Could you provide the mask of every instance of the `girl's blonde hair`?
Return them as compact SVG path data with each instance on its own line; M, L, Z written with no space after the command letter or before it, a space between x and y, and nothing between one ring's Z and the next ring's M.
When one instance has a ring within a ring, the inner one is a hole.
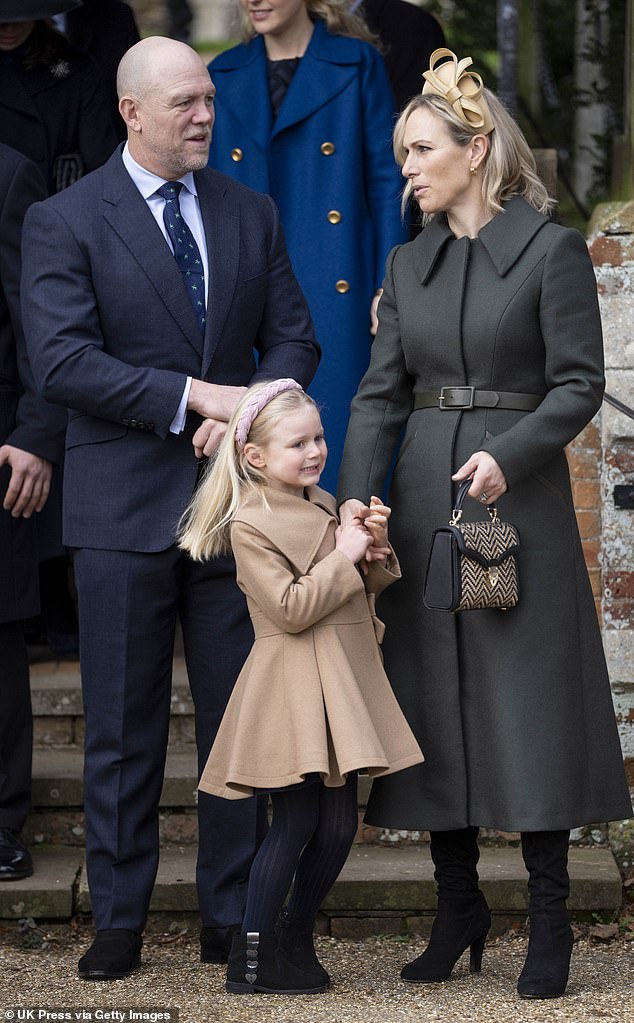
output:
M489 147L482 165L482 192L487 212L493 216L503 210L502 203L515 196L520 196L541 213L548 214L555 204L537 174L535 159L521 130L494 94L484 88L484 93L494 126L488 135ZM433 94L421 94L412 98L403 109L395 125L393 143L395 157L400 166L404 165L407 155L404 145L406 123L411 114L418 109L427 109L444 122L452 140L458 146L466 147L475 135L482 134L481 129L471 128L457 116L451 106L443 97ZM404 214L412 195L413 185L408 180L403 192L401 208ZM423 223L428 222L432 215L423 214Z
M178 546L189 553L194 560L201 561L230 552L230 526L247 490L258 491L266 482L266 476L250 464L244 453L236 444L236 429L243 412L253 395L267 387L270 382L262 382L249 388L237 406L228 424L227 431L179 523L177 538ZM302 390L287 390L272 398L256 416L249 430L247 442L262 446L268 443L276 426L284 416L306 406L317 407L313 399Z
M312 21L320 19L325 22L328 32L333 35L339 35L357 38L370 43L381 49L379 37L372 33L361 14L349 12L350 0L305 0L307 11ZM243 43L248 43L256 34L242 0L238 1Z

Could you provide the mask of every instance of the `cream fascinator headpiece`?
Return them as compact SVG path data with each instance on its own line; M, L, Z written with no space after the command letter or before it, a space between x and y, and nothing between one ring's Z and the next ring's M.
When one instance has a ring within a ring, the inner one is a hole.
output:
M480 75L473 71L466 70L473 62L471 57L466 57L459 61L455 53L446 48L438 48L431 54L429 70L423 73L425 83L422 90L423 94L433 94L441 96L450 104L458 118L469 127L488 135L494 128L487 102L483 94L483 83ZM445 57L451 58L443 63L437 63Z

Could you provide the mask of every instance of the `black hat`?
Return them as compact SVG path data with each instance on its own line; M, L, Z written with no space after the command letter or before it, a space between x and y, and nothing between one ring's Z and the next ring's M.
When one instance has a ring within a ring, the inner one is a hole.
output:
M82 0L0 0L0 23L31 21L51 17L57 14L64 13L82 5Z

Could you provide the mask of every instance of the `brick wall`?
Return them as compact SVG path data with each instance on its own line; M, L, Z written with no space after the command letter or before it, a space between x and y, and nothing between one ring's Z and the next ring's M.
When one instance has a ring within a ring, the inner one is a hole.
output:
M584 483L595 483L590 474L596 434L584 442L584 434L571 449L571 464L574 468L577 507L590 571L600 569L600 588L603 634L618 725L630 782L634 785L634 510L617 506L614 496L616 485L634 485L634 421L605 403L594 423L600 440L598 489L600 501L600 538L597 567L591 531L594 527L588 508L592 492L585 489ZM604 336L607 391L630 406L634 405L634 202L602 204L595 209L589 228L589 249L596 273ZM634 857L634 831L628 840Z
M602 586L601 571L599 559L601 535L601 497L600 492L601 438L598 426L592 421L569 446L567 450L575 508L587 566L599 618L602 619Z

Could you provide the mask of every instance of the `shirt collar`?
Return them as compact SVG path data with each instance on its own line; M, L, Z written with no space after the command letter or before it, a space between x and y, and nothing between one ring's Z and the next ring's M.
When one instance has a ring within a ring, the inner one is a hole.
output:
M146 200L154 195L159 187L163 185L166 180L143 167L131 156L127 141L122 152L122 159L125 167L142 196ZM197 197L197 190L193 172L188 172L178 179L191 194Z

